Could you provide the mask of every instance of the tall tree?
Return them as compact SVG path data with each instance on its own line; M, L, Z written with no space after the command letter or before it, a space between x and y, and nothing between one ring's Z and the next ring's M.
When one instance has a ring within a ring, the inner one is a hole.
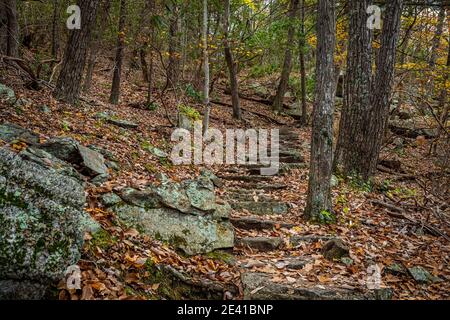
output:
M209 56L208 47L208 0L203 0L203 29L202 33L203 43L203 49L204 81L203 93L204 97L204 104L206 109L203 122L203 130L205 133L208 129L209 125L210 112L211 110L209 94L210 76Z
M167 81L169 86L177 86L178 84L180 67L179 52L179 6L176 0L171 0L169 23L169 49L168 51L169 55L169 59L167 67Z
M371 108L368 114L369 118L366 122L367 128L366 140L362 143L368 146L366 157L367 161L360 172L363 179L367 180L375 173L379 155L384 138L386 125L388 120L394 76L397 48L401 22L401 16L403 8L403 0L391 0L386 3L386 9L381 38L381 46L377 58L376 65L377 69L372 86L371 92L370 103Z
M17 57L19 53L19 29L17 9L17 4L16 0L2 0L3 4L3 8L5 13L6 23L6 55L13 57Z
M224 3L225 8L224 21L224 48L225 58L229 72L230 84L231 93L232 97L233 115L234 119L241 119L241 112L239 96L239 90L237 76L237 64L235 63L229 40L230 18L230 13L231 9L230 0L225 0Z
M126 0L120 0L120 6L119 23L118 34L117 45L114 69L112 85L110 99L110 103L117 105L119 103L120 93L121 74L123 61L125 42L125 31L127 4Z
M301 105L301 111L302 109L301 117L299 121L300 125L306 125L308 121L306 98L306 79L305 56L306 45L305 22L305 0L301 0L300 9L300 27L299 50L299 59L300 69L301 99L300 97Z
M53 58L57 60L59 53L59 47L60 43L59 42L60 32L59 28L60 22L60 0L54 0L53 3L52 34L52 45L51 49Z
M305 218L309 220L319 222L323 221L324 213L332 213L332 208L331 187L332 165L333 135L333 116L335 103L335 99L334 54L336 39L335 0L318 0L317 33L316 73L317 81L315 91L315 104L313 114L313 119L310 168L307 204L305 210Z
M348 63L348 74L346 83L345 104L342 114L338 141L335 158L335 167L341 170L346 175L355 175L367 181L375 172L389 114L391 96L394 74L397 44L399 35L403 0L393 0L386 3L385 17L381 34L381 45L376 58L376 73L371 82L370 32L366 26L367 17L365 14L368 1L350 1L351 8Z
M295 18L298 8L299 0L291 0L290 2L288 14L289 25L288 29L287 44L281 76L276 95L274 99L272 108L276 111L280 111L283 106L284 97L288 87L289 77L291 72L292 66L292 44L294 43L295 29Z
M365 150L366 129L367 115L370 108L370 96L372 73L372 68L371 31L367 26L368 17L367 8L370 4L371 0L352 0L348 2L349 20L349 38L347 58L347 73L345 78L344 93L344 106L341 114L340 127L335 156L335 165L339 165L339 170L348 175L352 174L354 169L359 175L361 170L366 164L366 154L367 150Z
M70 36L66 48L63 60L61 71L59 75L53 95L58 99L63 100L69 103L74 103L78 100L81 88L81 80L86 61L87 54L92 28L94 24L100 0L79 0L77 3L81 11L81 28L72 30L70 32Z

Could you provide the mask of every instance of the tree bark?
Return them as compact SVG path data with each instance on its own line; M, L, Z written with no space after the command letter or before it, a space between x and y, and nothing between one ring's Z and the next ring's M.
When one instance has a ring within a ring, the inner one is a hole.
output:
M294 20L298 7L299 0L291 0L288 15L290 25L288 29L287 46L285 53L284 61L280 80L275 98L272 107L274 111L278 111L282 110L284 98L285 94L287 90L289 79L292 67L292 43L294 42L295 30Z
M299 125L306 125L308 121L307 109L306 98L306 80L305 57L306 41L305 26L305 0L301 0L300 17L300 21L301 25L300 28L301 36L300 34L299 49L300 71L301 93L301 111L302 109L301 117L299 121Z
M203 30L202 34L203 42L203 48L204 70L204 85L203 89L204 97L204 104L206 109L203 121L203 133L207 132L209 125L209 121L211 108L209 95L210 73L209 64L208 41L208 0L203 0Z
M429 65L431 73L436 66L436 62L438 55L438 51L441 41L445 19L446 11L444 7L441 7L439 11L435 34L432 41L431 52L429 60ZM434 94L434 76L430 76L428 84L427 93L429 98L433 98Z
M233 114L234 119L241 119L241 112L239 96L239 90L237 76L237 65L234 60L231 48L229 42L230 15L230 0L225 0L224 34L224 50L227 66L229 70L230 82L230 87L232 96Z
M77 3L81 10L81 15L82 23L80 29L71 30L70 36L67 44L60 74L57 81L53 94L55 98L65 101L69 103L74 103L78 100L81 88L81 82L83 71L85 66L87 53L91 35L91 31L94 24L99 3L99 0L79 0Z
M59 55L59 26L60 20L59 22L60 14L60 5L59 7L60 1L58 0L54 0L53 3L53 11L52 32L52 46L51 50L53 59L57 59Z
M117 43L117 49L116 53L114 71L111 92L110 99L110 103L117 105L119 103L120 93L121 74L123 61L125 41L125 30L126 16L127 4L126 0L121 0L120 5L119 31Z
M315 91L315 104L313 114L313 122L311 148L311 155L307 204L305 210L305 218L312 221L319 222L323 222L324 212L331 214L332 210L331 185L332 167L333 135L333 118L335 99L334 54L336 39L335 0L319 0L318 5L317 30L317 44L316 67L317 81Z
M111 0L104 0L102 10L100 16L98 30L93 38L95 38L91 42L89 51L87 68L85 77L84 81L83 90L85 92L89 92L91 88L92 82L92 78L95 66L97 59L97 54L100 48L101 38L104 32L107 22L107 18L110 10L111 4Z
M394 77L397 44L399 35L403 5L403 0L392 0L387 3L381 38L381 46L377 60L377 71L372 85L370 102L371 108L368 114L366 141L364 142L367 146L367 151L366 156L367 162L362 171L362 176L366 181L375 173L379 155L385 134L385 130L389 116L392 88Z
M177 87L179 78L179 70L180 64L178 55L179 45L179 9L177 3L173 1L170 15L169 36L169 60L167 68L167 81L169 86Z
M6 2L5 0L1 0L0 3L0 54L7 55L7 46L8 38L7 23L6 6Z
M347 59L347 74L345 78L344 93L344 103L341 115L339 134L335 154L335 169L337 169L346 176L354 174L359 175L367 171L366 167L367 163L366 154L366 130L367 115L370 109L370 90L372 74L372 68L371 31L367 26L368 14L365 12L372 1L366 0L351 0L348 5L349 15L349 39Z
M6 10L7 26L7 31L8 35L7 40L7 55L13 57L18 57L19 53L19 28L17 12L17 5L16 0L5 0L4 6Z

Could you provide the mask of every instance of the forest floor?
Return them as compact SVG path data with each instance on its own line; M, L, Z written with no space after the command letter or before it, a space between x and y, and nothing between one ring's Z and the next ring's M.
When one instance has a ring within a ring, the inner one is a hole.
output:
M260 193L250 192L250 202L257 203L269 198L268 202L285 203L289 209L282 215L253 215L250 209L242 208L233 210L233 219L246 218L275 221L269 228L236 228L236 238L277 238L274 248L256 250L242 241L232 252L222 254L186 257L167 246L119 223L113 213L104 210L97 201L101 194L127 186L141 187L155 180L155 173L163 172L176 181L193 177L199 173L200 168L196 166L175 166L145 151L143 144L148 143L170 153L172 129L161 104L157 110L147 110L143 107L146 95L145 86L137 77L123 80L121 105L115 107L107 103L110 90L110 74L106 71L96 73L91 96L76 107L60 103L53 99L49 88L39 91L25 90L21 79L9 71L3 74L0 82L13 88L18 98L25 98L30 102L18 108L0 106L0 122L8 121L40 133L43 140L56 136L71 136L85 145L93 144L108 149L120 163L121 170L102 186L89 188L89 212L105 229L101 237L87 234L83 257L79 264L82 268L83 290L72 291L60 286L59 299L157 299L168 296L163 280L153 275L150 266L162 264L169 266L173 272L181 271L206 286L216 283L231 287L222 298L243 298L241 275L247 272L264 274L271 282L294 287L298 281L309 282L322 288L335 287L345 289L363 290L368 276L368 269L376 263L382 270L382 285L393 289L394 299L450 299L450 213L448 193L449 177L440 169L438 159L429 155L430 140L404 138L400 145L394 136L384 147L382 157L384 161L371 186L338 177L333 192L337 222L329 225L314 225L305 222L302 217L307 192L310 127L297 128L290 117L273 115L269 106L242 99L244 121L233 121L231 108L213 104L210 126L224 130L228 128L290 128L290 134L296 140L305 165L293 168L286 174L273 177L268 184L286 185L278 190L264 190ZM350 259L342 261L329 261L322 256L321 248L329 236L341 238L350 248ZM243 183L226 179L236 169L221 166L209 168L225 178L226 184L216 192L225 199L230 199L230 189L244 187ZM98 112L109 112L119 118L139 124L137 129L123 129L97 119ZM435 277L431 280L417 281L405 268L421 267ZM175 121L177 100L170 92L165 98L169 116ZM217 89L213 99L229 103L231 98ZM311 237L318 240L294 242L294 238ZM47 105L50 113L40 111L41 105ZM261 286L253 289L251 295L265 289ZM291 263L292 259L302 262L294 268Z

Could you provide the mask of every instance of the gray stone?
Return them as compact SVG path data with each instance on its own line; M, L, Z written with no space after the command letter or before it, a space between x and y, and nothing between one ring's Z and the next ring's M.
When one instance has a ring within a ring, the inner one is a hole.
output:
M16 100L14 104L17 107L24 107L30 105L31 103L28 99L24 98L20 98Z
M415 281L419 283L426 284L438 282L442 281L443 280L435 276L430 273L425 269L419 266L409 267L408 270L409 274L412 276Z
M353 259L352 259L348 257L342 257L341 260L341 262L347 266L351 266L353 263Z
M319 285L312 283L303 281L299 279L294 285L289 284L272 282L271 276L263 273L243 272L241 276L244 292L244 300L388 300L392 298L392 290L387 288L372 291L370 290L363 291L358 288L352 289L348 289L325 285Z
M281 202L262 202L246 201L241 202L231 203L232 208L237 211L246 210L252 214L261 215L282 215L287 214L289 208L288 204Z
M16 102L16 98L14 90L13 90L5 85L4 85L0 83L0 101L3 101L10 104L14 104Z
M407 270L403 267L403 265L396 263L392 263L394 264L385 267L384 270L385 272L390 273L394 275L405 275L407 274Z
M104 194L100 197L100 202L106 207L110 207L118 204L122 202L122 200L119 196L112 192Z
M224 184L222 180L218 177L211 171L203 168L200 172L201 175L211 180L215 187L219 188L223 187Z
M41 112L46 114L50 114L51 112L51 110L48 106L44 104L44 105L39 106L40 113Z
M260 251L272 251L278 249L283 243L282 239L278 237L244 237L246 238L242 238L237 241L237 245L245 247L249 247Z
M21 141L31 145L39 143L39 135L29 130L23 128L17 125L6 122L0 125L0 140L10 143L16 141Z
M234 235L232 225L228 222L215 220L211 217L205 216L196 216L179 212L170 208L149 209L127 205L119 205L111 209L123 220L139 227L144 233L161 240L167 241L174 246L182 250L187 254L192 255L202 253L207 253L217 249L233 248L234 244Z
M325 236L309 235L297 235L295 236L291 236L289 241L294 247L297 246L301 245L303 243L313 243L321 241L327 241L331 239L333 237L329 236Z
M104 157L99 153L93 150L78 144L78 150L83 162L83 166L89 171L89 175L108 175L108 168L106 167Z
M332 175L331 180L331 184L330 184L332 188L334 188L338 186L339 185L339 181L337 177L334 175Z
M13 298L41 298L44 290L47 286L62 279L68 266L76 264L80 257L80 253L83 243L83 233L86 229L81 221L85 216L84 207L86 200L83 184L75 178L65 174L67 170L59 168L57 163L53 163L50 159L40 162L38 156L30 152L17 154L5 148L0 148L0 278L3 282L0 286L0 297ZM32 161L28 157L34 157L36 161Z
M135 123L125 120L117 119L113 118L110 118L106 119L107 122L119 127L126 129L133 129L138 127L139 125Z
M325 258L329 260L339 260L344 257L348 257L349 255L349 249L347 245L340 239L336 238L330 240L326 243L325 244L322 249L322 253Z
M159 177L160 184L150 186L143 190L137 190L130 188L121 191L119 195L124 203L118 202L112 206L111 210L115 211L122 220L137 226L145 233L170 243L188 254L206 253L218 249L224 249L233 247L234 241L233 227L229 221L230 207L226 202L216 203L213 183L202 175L194 180L189 180L179 183L170 180L162 173Z
M194 127L193 126L194 121L187 115L181 112L178 112L178 127L182 129L189 130L190 130Z

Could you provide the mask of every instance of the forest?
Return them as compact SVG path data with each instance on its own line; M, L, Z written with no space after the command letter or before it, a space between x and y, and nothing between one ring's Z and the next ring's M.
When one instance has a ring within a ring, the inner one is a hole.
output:
M450 101L450 0L0 0L0 300L448 300L450 296Z

